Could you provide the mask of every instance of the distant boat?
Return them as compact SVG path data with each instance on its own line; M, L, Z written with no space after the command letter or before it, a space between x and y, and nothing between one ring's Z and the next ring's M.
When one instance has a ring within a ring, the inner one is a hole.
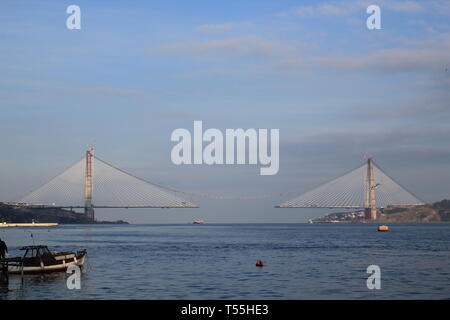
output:
M199 219L195 219L194 221L193 219L193 224L203 224L206 222L203 220Z
M34 220L30 223L8 223L6 222L0 223L0 228L13 227L54 227L60 225L57 223L36 223Z

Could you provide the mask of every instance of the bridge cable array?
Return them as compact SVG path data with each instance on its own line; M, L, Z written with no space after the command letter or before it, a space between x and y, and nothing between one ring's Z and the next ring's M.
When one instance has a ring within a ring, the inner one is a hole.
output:
M297 190L293 191L251 196L227 196L188 192L153 183L125 171L95 156L93 161L94 171L94 182L93 201L94 207L115 207L119 208L150 207L160 208L171 207L198 207L193 203L185 200L178 196L194 198L204 198L220 200L255 200L276 198L301 193ZM322 208L363 208L366 183L367 164L363 165L304 193L297 197L280 205L281 208L295 207ZM86 166L83 158L43 185L16 202L29 204L65 207L83 207L84 201L84 174ZM377 185L377 202L378 206L410 204L415 205L424 203L378 167L374 166Z
M278 206L281 208L364 208L368 205L365 202L365 195L367 191L367 171L368 166L365 162L364 164L338 177L320 185L301 195ZM385 207L391 205L421 205L425 203L397 182L375 164L373 166L375 179L376 197L376 203L378 207Z
M171 191L164 188L148 182L129 174L110 165L101 159L94 157L93 162L94 169L93 184L94 188L93 193L93 203L94 207L118 207L131 208L135 207L158 208L175 208L198 207L198 206L175 195ZM70 207L75 208L84 206L84 176L86 168L86 164L85 159L82 159L43 185L16 202L20 203L61 207Z

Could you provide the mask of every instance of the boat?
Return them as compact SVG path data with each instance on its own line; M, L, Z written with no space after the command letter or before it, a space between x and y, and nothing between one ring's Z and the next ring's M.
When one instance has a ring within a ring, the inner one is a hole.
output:
M56 272L65 272L69 266L74 265L78 266L82 268L86 260L87 250L83 250L75 252L71 251L64 252L54 251L50 251L46 245L34 245L32 246L27 246L20 248L24 253L22 257L6 258L0 259L0 271L7 270L8 274L36 274Z
M382 226L378 226L377 231L382 232L387 232L389 229L390 228L386 225L380 225Z
M54 227L60 225L57 223L36 223L34 220L30 223L10 223L4 222L0 223L0 228L15 227Z
M194 221L193 219L193 224L203 224L206 222L204 220L196 219Z

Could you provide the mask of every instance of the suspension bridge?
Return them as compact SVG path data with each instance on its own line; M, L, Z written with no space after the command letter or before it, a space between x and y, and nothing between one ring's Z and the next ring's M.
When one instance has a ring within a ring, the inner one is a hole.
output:
M20 199L8 204L21 207L83 209L85 213L90 219L95 220L95 208L198 208L198 205L186 200L178 195L190 197L204 197L213 199L244 200L267 199L293 193L289 192L247 197L232 197L191 193L172 189L152 183L122 170L95 156L92 148L89 148L83 158L41 186ZM366 220L377 220L377 210L388 206L403 205L424 205L422 201L382 170L369 158L364 164L293 199L276 206L278 208L331 208L364 209Z
M198 208L197 205L179 197L169 190L137 177L118 168L95 156L92 148L86 151L86 156L46 183L12 204L16 206L40 208L57 208L84 209L85 214L94 221L96 208Z
M364 209L365 213L365 219L370 220L376 220L378 209L390 206L413 206L422 205L426 204L411 192L397 182L375 164L372 158L368 158L367 162L360 166L330 181L326 182L295 198L277 206L277 208L333 208L356 209Z

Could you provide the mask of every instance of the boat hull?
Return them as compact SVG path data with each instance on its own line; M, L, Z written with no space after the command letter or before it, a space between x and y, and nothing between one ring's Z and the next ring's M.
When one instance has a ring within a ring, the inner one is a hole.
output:
M74 265L78 266L82 268L86 260L87 252L83 252L78 255L72 254L72 258L70 255L59 256L55 256L58 263L45 265L47 264L41 262L39 265L24 265L22 271L22 267L20 263L11 264L7 265L8 270L8 274L38 274L60 272L65 272L69 266ZM61 259L57 259L61 257Z
M59 225L58 223L0 223L0 228L4 228L21 227L55 227Z

